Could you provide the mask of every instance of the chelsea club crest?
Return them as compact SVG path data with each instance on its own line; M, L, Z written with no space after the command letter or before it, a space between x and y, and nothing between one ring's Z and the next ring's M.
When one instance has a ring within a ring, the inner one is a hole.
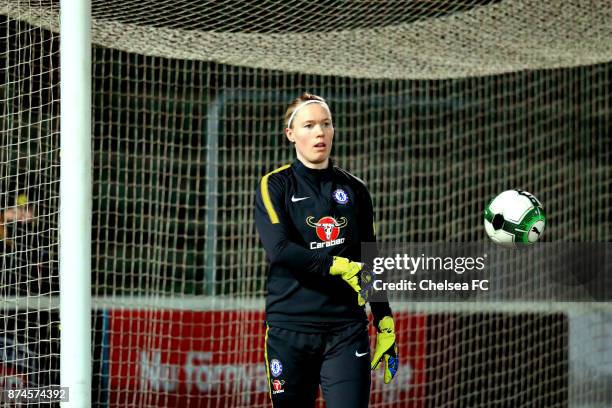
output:
M332 194L335 201L339 204L346 204L348 201L348 194L342 189L336 189Z
M270 367L272 374L274 377L278 377L282 372L282 366L281 362L277 359L272 359L270 363Z

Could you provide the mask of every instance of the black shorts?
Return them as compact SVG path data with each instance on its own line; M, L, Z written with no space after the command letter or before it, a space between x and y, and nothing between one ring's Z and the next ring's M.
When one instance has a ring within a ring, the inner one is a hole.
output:
M356 323L323 333L306 333L269 326L266 333L266 367L273 408L289 407L294 408L304 407L313 408L320 384L327 408L356 408L368 406L371 380L370 365L370 350L367 326L362 323Z

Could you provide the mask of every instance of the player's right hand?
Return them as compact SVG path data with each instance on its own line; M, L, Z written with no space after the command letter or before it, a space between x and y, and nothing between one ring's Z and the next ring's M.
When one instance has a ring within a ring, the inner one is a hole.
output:
M363 263L359 275L360 297L366 302L370 302L374 291L374 274L372 269L370 265L366 263Z
M362 288L360 285L360 273L364 264L357 262L353 262L346 258L337 256L334 256L332 265L329 271L330 275L339 276L353 288L358 293L358 302L359 306L363 306L366 302L362 296Z

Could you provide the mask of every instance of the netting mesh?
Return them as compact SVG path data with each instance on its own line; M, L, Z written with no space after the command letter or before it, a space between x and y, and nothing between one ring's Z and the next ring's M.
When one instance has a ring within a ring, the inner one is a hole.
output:
M38 307L41 300L44 305L58 293L57 256L59 165L59 81L59 44L57 35L26 23L7 19L0 15L0 146L0 260L0 373L0 390L39 387L57 383L59 378L58 354L59 350L58 314L56 309L46 306ZM29 301L19 302L25 296Z
M340 165L362 176L368 182L377 212L377 224L381 240L417 242L442 241L477 241L485 238L482 222L483 203L510 186L536 192L551 217L545 241L603 241L611 239L608 217L609 186L600 180L610 178L609 106L610 65L456 80L398 82L295 75L138 56L100 49L95 58L108 58L96 66L96 82L104 85L97 96L97 154L102 170L98 175L100 229L97 236L104 237L98 261L115 260L109 275L127 284L109 285L108 289L131 287L138 291L158 290L165 294L171 286L190 294L204 293L206 286L216 281L215 293L249 295L261 294L264 262L252 221L252 195L262 174L292 160L294 154L282 135L282 116L287 99L305 89L326 95L335 114L334 155ZM143 286L129 279L146 276L161 280L158 284ZM280 90L265 89L268 82L280 83Z
M485 202L504 189L520 187L537 195L550 217L544 241L610 241L611 158L612 6L611 2L549 1L356 3L260 2L121 2L93 3L93 156L94 160L93 295L114 297L94 313L94 402L116 406L244 406L265 405L267 385L262 368L262 298L265 293L265 259L251 220L255 186L264 173L293 160L294 154L282 135L282 118L287 101L305 90L325 96L333 110L336 133L333 156L340 165L366 180L373 197L379 238L383 241L483 241L482 214ZM462 310L438 306L415 314L402 312L404 305L395 305L406 370L393 386L385 388L375 377L373 406L567 406L603 406L610 402L601 363L609 354L609 314L581 312ZM49 277L56 271L59 101L58 2L1 2L2 52L2 181L19 183L36 192L38 232L27 236L45 237L29 247L48 251ZM20 312L8 304L2 311L6 329L23 337L37 323L50 328L21 341L56 346L56 308L34 313L26 301L25 310L38 318L15 329ZM56 290L54 278L40 277L27 282L47 283L46 295ZM574 342L588 345L577 363ZM27 287L3 282L1 291ZM583 322L579 334L571 328L575 321ZM568 371L569 360L583 371ZM39 352L52 357L57 349ZM2 259L22 254L13 250Z
M93 2L93 42L98 45L146 55L217 62L227 64L314 74L323 74L369 78L439 78L480 76L510 72L596 64L609 61L612 50L612 13L609 1L567 1L562 4L535 0L494 2L490 1L440 2L432 4L425 2L372 2L338 5L333 2L315 3L302 1L272 2L203 2L195 6L190 2L164 3L151 0L143 2ZM31 8L25 3L7 2L0 12L16 18L26 18L36 24L57 31L58 19L52 16L58 12L57 2L53 8Z

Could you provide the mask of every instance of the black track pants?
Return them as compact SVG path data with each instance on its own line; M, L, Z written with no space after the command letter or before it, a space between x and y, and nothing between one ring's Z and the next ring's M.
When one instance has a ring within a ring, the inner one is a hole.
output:
M327 408L359 408L368 406L370 391L370 353L367 327L361 323L357 323L324 333L306 333L274 327L268 327L266 338L266 363L273 408L291 408L313 408L320 383Z

